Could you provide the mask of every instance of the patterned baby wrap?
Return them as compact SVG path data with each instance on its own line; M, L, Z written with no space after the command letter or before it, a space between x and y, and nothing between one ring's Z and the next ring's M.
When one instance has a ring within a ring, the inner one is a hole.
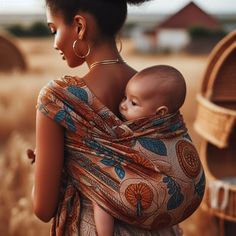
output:
M123 122L98 100L82 79L67 76L59 80L52 81L41 90L38 100L38 109L46 115L65 128L65 155L59 206L51 230L51 235L78 235L80 212L80 193L99 204L103 209L117 219L148 229L159 229L172 226L182 221L193 213L199 205L203 197L205 186L204 172L197 152L190 139L180 113L172 114L165 117L149 117Z

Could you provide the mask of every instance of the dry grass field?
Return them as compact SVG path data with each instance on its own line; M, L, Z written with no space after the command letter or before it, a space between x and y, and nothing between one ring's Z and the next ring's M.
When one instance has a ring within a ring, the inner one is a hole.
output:
M59 55L52 47L52 39L25 39L17 42L25 55L29 66L27 73L21 74L17 72L13 72L9 74L0 74L0 182L0 235L7 236L39 236L48 235L49 224L44 224L34 217L32 213L30 196L33 180L33 169L26 157L25 150L28 148L34 148L35 107L38 93L41 87L48 81L59 77L66 74L77 75L83 75L88 69L84 66L78 69L69 69ZM196 95L200 88L202 76L207 64L207 56L195 56L182 54L168 55L143 55L135 53L131 41L124 41L123 51L122 53L125 60L132 66L138 70L156 64L169 64L175 67L181 71L186 79L187 87L187 98L182 110L184 116L191 135L198 148L200 143L200 138L194 131L192 127L195 117L197 104L195 99ZM185 236L212 236L217 235L215 225L209 214L200 208L197 212L181 224Z

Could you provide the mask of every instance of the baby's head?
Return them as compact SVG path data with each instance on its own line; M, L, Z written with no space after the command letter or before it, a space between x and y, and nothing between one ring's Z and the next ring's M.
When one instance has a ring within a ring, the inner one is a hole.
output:
M184 102L186 94L186 86L184 78L180 72L176 69L170 66L166 65L158 65L143 70L134 75L129 81L126 87L125 96L120 105L119 109L122 116L124 118L127 120L131 120L147 116L154 115L165 115L171 113L177 112Z

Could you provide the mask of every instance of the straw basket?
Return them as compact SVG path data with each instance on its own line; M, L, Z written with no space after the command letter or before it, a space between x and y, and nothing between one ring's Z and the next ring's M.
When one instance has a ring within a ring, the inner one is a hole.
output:
M197 96L198 106L198 110L196 119L194 125L195 130L205 139L200 148L200 153L207 178L206 199L202 204L214 214L219 217L236 223L236 31L230 34L217 44L210 55L208 65L203 80L201 91Z
M221 148L228 146L228 140L231 133L235 125L236 119L236 111L231 110L217 105L211 102L199 94L197 97L198 104L198 108L197 115L194 125L195 130L205 139L212 143Z
M201 93L197 96L199 107L196 120L194 126L197 132L204 138L210 142L221 148L226 147L229 136L235 126L236 120L236 32L233 32L222 40L214 49L210 55L209 62L203 81Z
M236 135L236 131L231 135L228 147L223 149L220 149L206 141L203 142L201 146L200 153L207 178L207 186L205 196L205 200L202 205L209 210L215 215L226 220L236 222L236 150L235 145Z

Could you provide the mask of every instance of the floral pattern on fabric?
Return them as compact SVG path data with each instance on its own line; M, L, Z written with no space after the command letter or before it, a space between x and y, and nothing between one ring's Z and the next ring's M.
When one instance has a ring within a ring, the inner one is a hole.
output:
M205 186L204 173L196 150L192 143L180 113L172 114L161 118L157 116L142 118L132 121L122 121L100 102L81 78L67 76L59 80L52 81L42 89L38 98L38 110L65 128L65 160L63 184L64 188L60 198L58 210L52 224L51 235L79 235L81 207L81 193L89 199L94 201L114 217L131 225L135 225L147 230L158 230L175 225L182 221L196 210L202 199Z

